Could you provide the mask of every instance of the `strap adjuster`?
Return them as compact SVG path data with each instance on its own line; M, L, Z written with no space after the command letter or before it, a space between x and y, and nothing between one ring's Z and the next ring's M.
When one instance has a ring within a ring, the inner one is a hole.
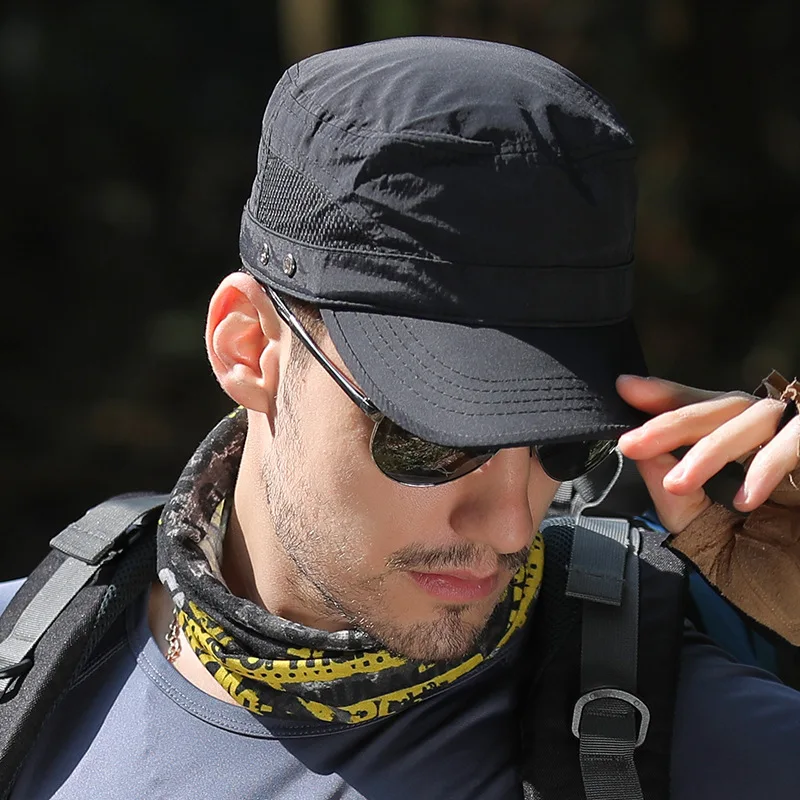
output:
M584 710L588 704L597 700L608 698L616 699L627 703L640 713L640 719L639 731L634 747L639 747L645 740L650 725L650 710L638 697L622 690L610 688L600 688L586 693L575 703L572 722L572 734L580 740L580 726Z

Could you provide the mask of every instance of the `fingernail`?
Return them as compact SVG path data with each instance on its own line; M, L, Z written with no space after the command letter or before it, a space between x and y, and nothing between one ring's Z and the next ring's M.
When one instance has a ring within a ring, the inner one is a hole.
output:
M733 504L736 506L743 506L747 504L749 500L749 492L743 484L739 489L733 500Z
M677 465L665 476L665 480L667 480L670 482L679 482L684 477L685 471L684 467L681 465Z

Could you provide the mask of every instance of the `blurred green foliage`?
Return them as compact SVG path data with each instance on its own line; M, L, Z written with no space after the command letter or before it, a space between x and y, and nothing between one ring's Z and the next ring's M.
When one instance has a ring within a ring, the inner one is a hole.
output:
M4 281L4 437L0 465L7 518L0 578L24 573L44 551L49 537L92 503L119 491L169 488L198 440L229 405L206 367L202 338L206 302L221 276L237 266L238 219L253 176L261 114L272 86L286 65L317 50L380 38L424 33L495 39L538 50L571 68L617 104L639 143L641 192L638 234L638 320L653 372L708 388L753 388L773 366L793 377L800 360L796 321L800 287L795 261L800 243L800 50L793 44L800 30L800 5L790 0L735 4L680 0L315 0L222 4L77 0L68 4L9 0L0 15L0 77L3 141L0 239Z

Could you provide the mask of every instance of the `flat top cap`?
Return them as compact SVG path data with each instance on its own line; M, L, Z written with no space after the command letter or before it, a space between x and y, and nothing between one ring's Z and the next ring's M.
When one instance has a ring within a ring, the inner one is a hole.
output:
M429 317L528 324L566 321L542 318L543 308L521 309L514 298L528 285L543 293L542 272L501 272L510 268L586 267L605 270L590 292L599 303L594 316L605 320L627 316L630 304L629 265L632 258L635 199L633 140L608 103L568 70L536 53L512 46L474 40L419 37L378 42L317 54L288 69L275 88L264 117L258 174L245 215L241 251L250 265L268 240L278 258L264 275L286 291L325 305L402 312L412 308ZM287 250L280 238L316 249L314 253L295 254L299 269L289 282L278 267ZM490 280L498 297L479 314L466 296ZM469 281L437 268L430 264L458 265L471 270ZM374 273L376 256L385 267L371 289L362 279L365 272ZM344 263L340 253L365 256ZM590 322L573 313L572 323ZM490 275L480 267L500 267Z
M357 134L421 137L455 147L459 144L494 145L482 152L526 152L548 162L599 152L629 150L633 141L609 104L573 73L541 55L518 47L469 39L414 37L377 42L317 54L290 68L286 74L290 84L285 90L325 113L328 122Z
M320 305L334 343L353 374L382 411L413 432L435 441L479 446L572 438L630 428L633 417L612 390L618 371L641 371L641 356L630 322L636 185L633 140L611 106L583 81L550 59L520 48L477 40L418 37L377 42L318 54L289 68L275 87L264 117L257 176L243 218L239 247L249 271L278 290Z

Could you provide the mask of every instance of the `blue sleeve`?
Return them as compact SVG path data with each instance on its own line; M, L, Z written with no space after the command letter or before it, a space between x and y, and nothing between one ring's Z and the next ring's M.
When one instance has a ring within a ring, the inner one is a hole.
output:
M691 629L686 633L676 703L672 761L672 797L676 800L752 800L757 797L778 800L800 798L800 692L788 687L766 671L739 663L704 636Z
M8 605L13 597L24 582L25 578L4 582L0 582L0 613L2 613Z

